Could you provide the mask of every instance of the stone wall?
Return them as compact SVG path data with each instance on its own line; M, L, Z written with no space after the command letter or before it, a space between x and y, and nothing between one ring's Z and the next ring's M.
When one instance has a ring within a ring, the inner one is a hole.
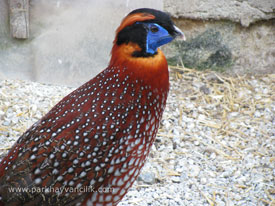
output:
M223 71L227 71L230 73L250 73L275 72L275 2L274 0L222 0L218 1L214 0L165 0L164 3L165 10L171 13L176 23L185 33L187 37L187 41L183 43L175 43L173 52L170 52L169 61L172 64L180 64L182 61L186 67L192 67L200 69L213 69Z
M240 23L242 26L247 27L253 23L264 20L269 20L275 18L274 10L275 10L275 0L212 0L195 0L191 1L187 0L164 0L164 6L165 10L172 14L176 18L192 19L201 20L228 20L233 22Z

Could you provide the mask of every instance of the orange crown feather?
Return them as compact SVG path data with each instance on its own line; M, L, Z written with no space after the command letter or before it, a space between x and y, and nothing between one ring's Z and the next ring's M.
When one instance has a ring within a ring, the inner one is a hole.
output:
M135 22L148 20L155 19L155 16L151 14L145 13L134 13L136 14L131 14L126 16L122 21L121 24L116 31L116 36L117 38L117 34L126 27L131 25L135 23ZM116 39L115 40L116 42Z

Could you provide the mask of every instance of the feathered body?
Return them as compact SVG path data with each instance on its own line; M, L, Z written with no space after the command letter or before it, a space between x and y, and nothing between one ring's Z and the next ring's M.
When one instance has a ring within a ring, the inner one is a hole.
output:
M131 26L141 28L136 22L152 21L158 19L157 15L165 15L161 12L149 9L140 9L129 14L122 22L117 31L111 55L111 60L109 66L94 78L74 91L63 99L42 118L23 134L2 161L0 169L0 205L86 205L109 206L117 205L138 176L141 169L144 164L156 135L165 106L169 88L167 61L162 53L158 48L153 55L145 51L144 43L139 40L132 39L132 35L122 34L125 30L131 30Z

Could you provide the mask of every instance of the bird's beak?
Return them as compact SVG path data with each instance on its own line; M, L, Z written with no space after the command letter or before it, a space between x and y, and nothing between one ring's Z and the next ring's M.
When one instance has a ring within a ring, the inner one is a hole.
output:
M174 25L174 29L176 34L175 37L177 37L181 40L186 41L186 38L184 34L179 28Z

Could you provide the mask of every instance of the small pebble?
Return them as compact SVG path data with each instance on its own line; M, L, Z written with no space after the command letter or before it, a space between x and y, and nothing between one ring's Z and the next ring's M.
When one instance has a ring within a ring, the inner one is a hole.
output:
M141 181L147 184L154 184L156 181L155 174L152 172L143 172L145 173L141 173L138 177L138 181Z
M200 144L200 142L198 141L194 141L194 145L199 146Z
M181 182L181 178L178 176L174 176L171 178L172 182L176 183L180 183Z

